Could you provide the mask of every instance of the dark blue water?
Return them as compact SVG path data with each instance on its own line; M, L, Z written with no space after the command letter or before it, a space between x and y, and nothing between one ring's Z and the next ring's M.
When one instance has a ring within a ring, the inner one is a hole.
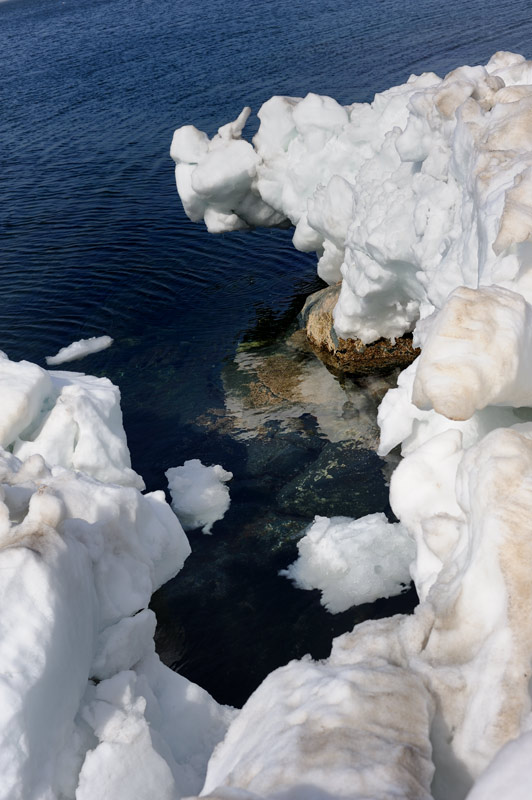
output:
M163 470L197 456L208 462L218 461L235 472L232 510L211 539L193 535L194 554L181 577L154 601L163 624L158 639L164 657L226 701L240 702L273 666L308 651L325 656L331 636L363 616L390 612L386 605L333 618L321 609L314 594L299 592L274 574L294 557L295 540L311 511L288 508L278 499L283 486L319 457L326 443L311 414L302 417L302 436L272 427L251 447L221 425L207 425L200 419L223 415L232 360L241 341L273 340L287 329L307 293L317 288L313 258L292 249L289 231L267 231L212 237L186 220L177 198L168 150L174 128L190 121L211 134L248 104L256 110L273 93L301 96L308 91L330 94L345 103L370 99L374 92L405 80L410 73L431 69L442 74L460 64L485 62L496 49L509 49L531 56L532 20L528 0L460 2L369 0L235 2L174 0L9 0L0 3L1 80L0 231L2 243L0 345L12 358L39 361L75 339L107 333L116 339L111 349L73 364L72 368L107 375L121 387L125 422L135 468L145 476L149 489L164 486ZM386 491L377 458L366 447L353 468L369 485L349 508L353 516L386 508ZM322 513L335 513L338 497L325 498Z

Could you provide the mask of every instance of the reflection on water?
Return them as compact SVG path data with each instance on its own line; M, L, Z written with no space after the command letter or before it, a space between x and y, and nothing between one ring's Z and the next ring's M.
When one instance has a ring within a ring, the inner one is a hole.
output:
M303 330L298 330L279 343L262 347L242 346L233 361L224 369L222 376L225 393L225 409L234 429L233 435L240 440L267 434L269 424L277 423L280 432L303 431L306 425L302 422L307 414L314 418L317 434L331 442L351 441L370 449L376 449L379 433L376 421L377 408L386 391L396 383L397 372L387 376L371 376L355 381L346 377L340 379L334 376L314 354L308 344Z
M358 516L389 509L385 474L390 465L375 454L378 437L376 418L378 405L385 391L395 384L395 375L357 380L334 377L309 349L301 331L292 331L273 344L246 342L222 371L225 406L209 410L195 421L215 444L220 463L235 473L230 485L231 506L224 519L214 525L212 537L191 533L192 553L180 575L155 594L152 605L158 615L157 647L164 661L204 686L220 701L240 706L259 683L274 668L310 652L316 658L328 656L332 638L353 627L358 621L411 610L417 600L413 589L402 596L358 607L332 617L319 603L319 592L302 592L277 574L297 557L297 542L316 514Z

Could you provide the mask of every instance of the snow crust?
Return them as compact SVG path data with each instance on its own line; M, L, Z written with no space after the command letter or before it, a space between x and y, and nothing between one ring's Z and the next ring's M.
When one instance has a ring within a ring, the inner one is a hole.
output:
M185 462L181 467L170 468L165 474L167 478L172 501L172 506L186 532L200 528L204 534L210 534L213 524L217 521L222 519L230 505L229 488L224 484L233 478L233 474L219 465L205 466L197 458Z
M152 593L180 569L190 551L188 540L161 491L142 495L143 482L131 468L121 416L118 390L107 380L71 373L50 373L29 362L11 362L4 354L0 361L0 383L2 394L0 465L0 702L0 797L12 800L91 800L104 797L138 800L154 796L171 800L200 790L208 758L225 731L232 711L219 706L207 693L162 665L154 649L155 616L147 607Z
M337 335L369 342L413 330L421 355L400 377L379 406L380 454L400 446L403 458L391 478L390 503L403 528L416 543L411 572L421 602L413 615L363 623L334 642L330 658L317 664L306 658L273 672L249 700L210 761L202 798L318 798L471 800L527 797L532 780L530 761L532 634L532 410L530 356L532 285L532 64L517 54L499 52L484 66L460 67L443 78L428 72L375 96L373 103L342 107L329 97L274 97L259 109L260 128L251 145L240 138L247 112L211 140L194 128L177 130L173 145L177 184L186 212L214 232L258 224L267 207L277 213L267 224L292 223L296 248L317 252L319 274L330 283L343 280L334 318ZM318 548L321 531L335 524L318 521L313 548L308 537L306 569L318 564L312 585L339 588ZM238 163L236 141L247 156ZM208 162L209 182L200 179Z
M399 524L389 523L383 513L377 513L355 520L344 517L327 518L318 516L298 544L299 558L280 574L291 579L300 589L321 589L323 606L332 613L339 613L354 605L372 602L379 598L399 595L410 582L409 566L415 555L414 543L407 531Z
M506 285L531 300L530 253L532 162L532 141L529 122L532 111L531 66L520 55L496 54L485 67L460 67L442 79L430 71L375 96L372 104L358 103L343 107L331 98L308 94L305 98L273 97L259 109L260 127L251 145L240 137L250 109L245 109L236 122L223 127L212 140L190 125L176 131L170 152L176 163L176 182L186 212L195 222L203 217L211 233L286 221L295 226L293 241L297 249L317 252L319 276L331 284L344 279L334 318L338 336L359 338L367 344L381 337L394 338L412 329L418 321L442 306L450 291L459 286Z
M65 347L61 348L55 356L46 356L46 362L49 366L58 365L85 357L86 355L98 352L108 348L112 345L113 340L109 335L104 335L99 337L93 337L76 341Z

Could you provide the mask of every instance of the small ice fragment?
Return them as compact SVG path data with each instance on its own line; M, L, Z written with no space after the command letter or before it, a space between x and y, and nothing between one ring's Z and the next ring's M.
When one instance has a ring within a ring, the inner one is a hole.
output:
M224 484L233 477L232 472L226 471L221 465L207 466L203 465L198 458L187 461L183 466L168 469L166 475L172 500L171 504L185 531L193 530L201 527L203 533L210 534L212 526L215 522L223 518L230 505L229 489Z
M400 523L389 523L384 514L378 513L355 520L344 517L329 518L317 516L314 521L298 544L299 558L279 574L289 578L301 589L320 589L322 593L321 603L331 613L339 613L353 606L400 594L410 582L409 566L415 555L415 545L405 528Z
M76 341L65 347L60 349L58 353L54 356L47 356L46 361L48 365L57 365L82 358L89 354L95 353L103 350L111 346L113 340L109 335L105 335L98 337L93 337Z

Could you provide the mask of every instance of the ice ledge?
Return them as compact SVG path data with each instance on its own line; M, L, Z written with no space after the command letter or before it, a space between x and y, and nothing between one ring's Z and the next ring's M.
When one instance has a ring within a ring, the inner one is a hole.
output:
M208 694L161 664L153 649L154 615L147 608L152 592L179 571L191 548L162 491L141 495L142 479L132 470L121 418L118 389L107 380L73 373L50 373L29 362L13 362L0 357L0 385L2 393L0 464L0 593L2 597L0 632L0 797L12 800L93 800L100 798L139 800L156 788L159 799L171 800L201 789L208 758L225 731L233 711L219 706Z
M532 204L529 191L532 172L532 63L515 54L496 53L486 66L458 67L442 79L433 73L413 76L404 84L376 95L372 103L355 103L344 108L331 98L310 94L303 98L273 97L259 109L260 128L251 145L240 137L250 110L246 107L236 121L222 127L212 140L191 125L176 130L170 153L176 163L176 183L186 212L194 221L204 219L211 233L289 221L294 227L295 248L318 253L318 274L330 284L343 281L333 321L338 337L360 339L364 344L402 336L443 303L455 287L516 283L524 297L531 300Z

